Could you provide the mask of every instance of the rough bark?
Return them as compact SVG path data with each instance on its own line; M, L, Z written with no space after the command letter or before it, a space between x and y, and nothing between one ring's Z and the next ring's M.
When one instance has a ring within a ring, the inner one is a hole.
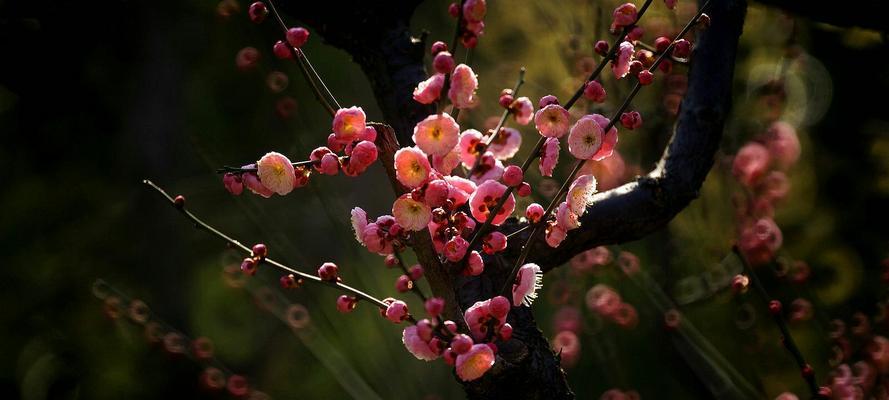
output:
M711 11L712 25L698 40L688 91L674 136L656 170L638 181L598 195L584 218L582 228L572 232L561 247L554 250L538 242L530 259L550 270L575 254L599 244L623 242L640 238L664 225L693 199L711 166L728 110L735 53L746 4L743 0L714 0ZM282 3L283 8L315 29L328 42L347 51L360 66L369 79L386 123L394 129L394 134L401 146L410 144L414 124L435 110L412 101L411 93L416 84L427 77L423 62L425 44L410 37L409 19L417 1L408 1L376 4L372 7L352 1L340 2L330 9L315 7L311 10L300 10L295 1ZM514 328L513 339L499 347L498 363L483 378L464 384L468 397L474 399L573 399L574 395L568 386L558 358L538 328L530 308L520 306L510 313L510 322ZM427 276L434 292L464 309L476 302L496 295L517 255L515 247L521 240L510 240L512 247L501 256L486 258L486 271L482 276L471 278L459 277L442 266L433 250L427 233L417 238L413 246L420 260L432 273ZM392 141L387 139L380 152L392 151ZM503 230L514 230L521 227L512 221ZM381 161L390 161L391 154L381 154ZM460 311L452 308L452 316Z

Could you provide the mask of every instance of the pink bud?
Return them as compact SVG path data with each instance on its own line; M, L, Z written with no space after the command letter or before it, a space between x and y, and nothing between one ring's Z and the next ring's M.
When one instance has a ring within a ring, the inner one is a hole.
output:
M445 74L451 73L454 69L455 63L453 56L448 51L442 51L435 55L433 62L433 67L435 70L437 72Z
M330 262L326 262L318 269L317 273L320 278L325 281L333 282L337 282L338 272L338 268L335 264Z
M458 327L456 323L450 320L448 320L444 321L444 323L445 328L450 332L456 334L458 330Z
M288 59L292 57L292 54L290 49L284 41L278 40L273 47L273 52L277 58L282 59Z
M413 283L410 278L406 275L401 275L396 279L395 287L398 292L403 293L412 290L413 286Z
M641 39L644 34L644 30L643 28L639 26L635 26L627 35L627 40L634 41Z
M242 272L248 275L254 275L256 271L257 263L251 258L245 258L242 262L240 268Z
M419 264L414 264L409 270L409 274L411 279L415 281L419 280L420 279L424 276L424 271L423 267Z
M489 254L493 254L501 251L505 249L507 245L507 237L503 233L498 231L494 231L484 237L483 242L483 249L485 253Z
M299 48L303 46L307 41L309 37L309 32L305 28L299 27L294 27L289 29L286 33L286 37L287 41L292 47Z
M434 329L429 319L422 319L416 323L417 329L417 333L419 337L423 340L427 342L431 341L433 338L433 333Z
M545 210L541 204L535 203L531 203L526 209L526 217L530 223L538 223L543 216Z
M268 249L266 245L259 243L261 244L255 244L252 248L252 254L254 257L265 258L268 254Z
M640 114L636 110L631 112L626 112L621 115L620 121L623 126L628 129L633 130L642 126L642 119Z
M672 40L668 38L663 36L659 36L661 37L656 38L654 43L656 51L660 53L664 52L669 46Z
M640 84L644 86L649 85L653 82L654 76L649 70L645 69L636 74Z
M235 174L231 173L225 173L223 177L223 183L227 191L234 195L240 195L243 191L243 181L240 175Z
M636 22L637 16L637 9L634 3L624 3L616 8L613 13L613 22L614 26L618 27L622 27L630 25Z
M387 254L385 258L385 265L390 268L397 266L401 263L400 262L397 256L393 254Z
M268 10L266 5L260 1L256 1L249 6L248 13L249 18L252 22L257 24L262 23L268 14Z
M513 328L512 327L509 323L505 323L500 329L499 334L500 339L503 341L509 341L511 338L513 332Z
M519 186L519 187L516 192L517 192L518 196L522 197L526 197L530 195L532 193L530 185L526 182L522 182L521 186Z
M675 42L673 49L673 55L678 58L686 58L690 55L692 47L691 43L685 39L680 39Z
M408 309L407 304L400 300L395 300L390 303L387 308L385 312L385 317L394 323L399 323L406 319L408 314Z
M433 56L437 55L439 53L444 51L448 51L448 46L445 42L441 41L437 41L432 44L430 51Z
M322 174L329 175L337 175L339 168L339 160L337 156L333 153L328 153L323 156L321 160L320 171Z
M424 305L426 310L430 317L436 317L440 315L443 311L445 303L444 299L438 297L434 297L427 300Z
M467 267L465 273L471 276L477 276L481 274L484 270L484 263L482 258L478 251L472 251L469 256L467 262Z
M445 255L448 260L452 262L457 262L461 260L465 255L468 249L468 243L462 236L456 236L448 241L445 246Z
M236 65L239 70L244 71L248 71L256 67L261 56L259 52L256 48L252 47L245 47L238 52L236 56Z
M606 97L606 92L603 86L596 80L587 82L584 89L583 94L585 98L596 103L601 103L605 101Z
M443 359L446 364L450 366L454 366L456 361L457 354L455 352L448 350L449 351L445 351L443 355Z
M505 168L501 179L504 184L509 187L515 187L521 185L523 178L523 173L522 169L518 166L514 165L510 165Z
M559 102L557 97L553 95L548 95L541 97L538 104L538 108L542 109L548 105L553 104L559 105Z
M336 305L337 310L342 313L348 313L352 311L356 308L357 304L357 299L354 297L346 295L342 295L337 298Z
M460 12L460 8L459 4L455 2L456 3L451 3L448 8L448 12L452 17L456 18L459 16Z
M498 296L491 299L490 306L490 310L491 314L501 322L505 321L507 315L511 308L510 301L506 297L502 296Z
M602 40L600 40L595 43L594 48L595 52L600 55L603 56L607 55L607 54L609 50L609 45L606 41Z
M474 343L471 337L467 335L463 334L458 334L452 339L451 344L451 350L457 354L463 354L469 351Z
M448 183L442 179L436 179L429 182L426 188L424 196L424 202L432 208L436 208L444 206L448 198L450 189Z

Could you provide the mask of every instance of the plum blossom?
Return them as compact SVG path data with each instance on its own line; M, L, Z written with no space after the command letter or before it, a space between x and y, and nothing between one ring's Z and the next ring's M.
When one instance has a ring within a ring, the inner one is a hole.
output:
M537 297L537 291L542 288L543 272L537 264L529 263L522 266L517 273L516 277L516 281L513 285L512 290L512 304L515 306L525 305L530 307L533 302Z
M392 212L396 222L403 228L410 231L418 231L426 228L432 216L430 207L424 203L414 200L408 193L400 197L393 203Z
M366 127L366 115L361 107L350 107L348 108L342 108L337 111L334 117L332 129L338 140L342 142L348 142L354 140L362 134Z
M445 75L441 73L437 73L424 81L420 82L413 92L413 99L422 104L430 104L436 101L440 96L444 85Z
M456 121L447 113L433 114L418 123L414 128L413 139L417 146L427 154L440 156L444 156L449 152L457 145L459 133L459 127Z
M510 108L517 123L521 125L527 125L531 120L534 114L533 104L529 98L523 96L515 99Z
M566 199L568 209L578 216L582 216L585 212L588 205L596 191L596 186L597 182L595 177L591 175L582 175L574 180L570 186Z
M783 236L781 230L771 218L761 218L754 223L743 228L740 235L738 244L740 249L745 255L749 263L753 265L760 265L769 261L781 246L783 242Z
M565 108L557 104L549 104L537 111L534 118L535 125L540 134L549 138L559 138L569 131L569 120L570 114Z
M488 217L491 209L495 207L501 198L507 190L506 186L494 180L488 180L478 186L474 193L470 197L469 202L471 215L478 221L485 221ZM498 226L504 222L513 211L515 206L515 198L511 192L508 197L492 221L492 225Z
M567 231L563 228L557 224L552 224L548 226L545 237L545 241L550 247L557 248L561 243L567 236Z
M470 169L475 165L476 159L480 156L482 148L482 143L483 135L478 131L474 129L468 129L461 133L458 142L458 149L462 163L465 168Z
M476 75L470 67L464 64L459 64L454 70L451 76L450 89L449 87L448 96L455 108L463 109L472 107L475 102L475 92L478 86L478 81Z
M613 12L613 26L618 27L622 27L630 25L636 22L637 16L637 9L634 3L624 3L616 8Z
M275 192L263 185L256 173L250 172L242 174L244 184L250 191L265 198L271 197ZM247 166L252 168L252 165Z
M287 157L277 152L269 152L260 159L257 163L257 174L263 186L280 195L285 195L292 191L296 177L293 165Z
M489 180L500 180L505 169L502 162L494 157L492 152L488 151L481 158L477 168L473 172L470 177L473 182L480 183Z
M542 176L551 177L558 160L560 148L559 141L557 138L547 138L540 152L541 155L538 167Z
M609 130L605 133L602 145L598 151L590 158L595 161L600 161L611 156L614 151L614 148L618 141L618 132L616 127L611 126ZM591 117L599 123L603 130L610 125L610 120L606 117L600 114L591 114Z
M580 227L579 216L572 211L566 202L564 201L560 203L556 212L556 221L558 226L566 231L572 230Z
M466 0L463 4L463 17L469 22L479 22L483 21L486 14L486 0Z
M400 148L396 153L394 157L397 181L410 188L415 188L423 184L427 179L430 173L431 169L427 156L423 151L415 147Z
M752 187L761 177L765 175L769 165L770 157L768 149L759 143L751 142L741 148L736 155L733 162L732 171L733 175L745 186Z
M506 160L513 157L516 154L520 147L522 142L522 137L520 132L513 128L504 127L495 135L488 148L493 154L496 159L501 160Z
M634 52L634 48L633 44L627 41L623 41L619 46L616 57L611 66L615 77L619 79L625 77L629 72L632 59Z
M765 144L770 154L772 159L778 167L785 170L797 162L800 156L800 143L795 128L791 125L783 121L775 121L769 128L765 136Z
M469 201L470 197L477 189L477 185L470 180L461 177L453 176L445 176L444 179L449 185L449 190L448 199L453 202L455 208L459 207Z
M458 355L456 359L456 372L459 378L464 381L471 381L479 378L485 374L493 365L495 361L495 356L493 350L487 344L474 344L468 352Z
M363 245L365 244L364 239L364 232L367 227L368 223L367 213L359 207L356 207L351 210L351 223L355 237L358 242Z
M464 319L470 331L471 336L477 341L483 340L487 336L490 322L494 322L493 327L496 334L504 326L509 309L509 300L502 296L497 297L483 301L476 302L464 312Z
M430 345L430 341L422 339L418 331L418 325L412 325L404 328L402 339L403 343L410 353L420 360L429 361L433 360L439 357L438 352Z
M456 147L442 156L432 156L432 164L434 169L440 173L446 175L450 174L461 162L460 155L458 151L458 147Z
M562 365L566 367L573 366L578 361L580 354L580 340L574 332L565 330L560 332L553 338L553 342L552 344L554 351L559 352Z
M571 128L568 139L568 144L569 152L577 158L583 160L593 159L591 158L597 154L602 147L604 140L604 133L603 128L598 122L596 118L591 115L586 115L578 120Z

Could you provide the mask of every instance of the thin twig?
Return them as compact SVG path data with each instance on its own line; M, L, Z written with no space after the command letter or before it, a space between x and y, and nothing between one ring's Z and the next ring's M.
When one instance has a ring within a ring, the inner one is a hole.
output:
M508 106L503 112L496 126L489 137L483 140L481 148L473 166L468 175L469 177L476 172L480 164L482 157L505 124L506 121L511 111ZM518 79L512 90L512 96L515 98L524 82L524 76L526 71L525 67L521 67L519 73Z
M224 166L217 169L215 173L237 173L256 172L258 167L242 167ZM305 160L297 162L290 163L295 167L301 167L320 164L320 160L315 161L311 160ZM348 160L351 156L342 156L338 158L340 161L344 161Z

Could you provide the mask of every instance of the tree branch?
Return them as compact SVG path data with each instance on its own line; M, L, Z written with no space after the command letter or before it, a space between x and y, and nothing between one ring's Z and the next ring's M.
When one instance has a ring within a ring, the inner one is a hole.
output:
M745 0L729 0L713 2L708 13L713 22L710 28L702 32L695 45L695 53L690 67L688 92L682 103L678 120L673 136L654 171L632 183L595 195L584 216L580 218L581 227L572 231L558 248L553 249L541 241L535 243L528 260L537 263L546 271L561 265L580 252L599 245L622 243L639 239L663 227L677 214L699 195L699 190L714 162L714 156L721 140L724 124L730 108L731 92L737 44L742 29L746 6ZM516 256L530 231L525 230L511 239L507 255ZM524 226L514 223L504 229L505 233L519 230Z

